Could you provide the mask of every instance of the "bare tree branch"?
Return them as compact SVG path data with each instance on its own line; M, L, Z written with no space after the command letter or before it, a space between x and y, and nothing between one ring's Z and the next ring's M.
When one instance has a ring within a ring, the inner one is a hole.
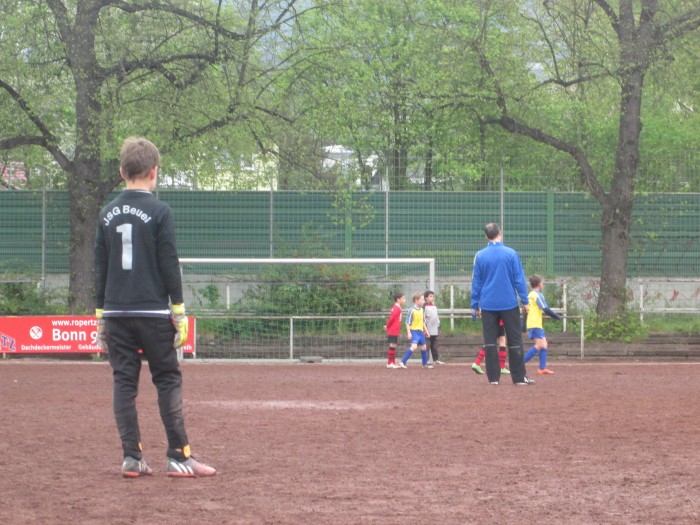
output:
M62 1L58 0L46 0L49 7L52 11L57 23L59 30L63 36L70 34L71 27L68 19L68 15L67 10L65 6Z
M66 170L70 168L71 162L63 153L58 146L59 141L56 137L47 127L23 97L11 86L0 78L0 88L7 92L21 110L36 127L41 134L40 141L31 142L32 145L40 145L46 148L58 163L62 169ZM28 143L18 143L14 145L12 141L20 139L28 140L29 137L19 137L12 139L7 139L0 142L1 145L6 142L9 146L0 148L1 149L8 149L24 145L31 145ZM40 137L35 137L34 140L38 139Z
M243 40L247 35L228 30L216 21L212 21L186 10L170 5L157 2L153 2L141 4L135 3L128 3L121 1L110 2L109 5L128 13L135 13L145 11L156 11L169 13L196 23L198 25L212 30L218 34L232 40Z
M610 72L606 71L600 73L578 77L569 80L565 80L560 78L552 78L544 80L534 89L538 89L547 85L552 84L558 85L564 87L569 87L585 82L598 79L613 76Z
M475 44L474 48L478 55L481 66L491 80L496 94L496 103L501 112L501 117L494 119L484 119L483 122L487 124L497 124L510 132L526 136L536 141L553 147L572 156L579 167L582 182L601 205L606 204L609 198L604 189L596 177L593 169L588 160L586 155L580 147L550 135L539 129L528 126L517 121L509 115L506 97L492 68L490 62L481 48Z
M566 153L575 159L580 170L581 180L600 204L603 205L608 202L609 197L600 183L595 176L594 171L582 149L575 145L550 135L539 129L528 126L518 122L506 113L499 118L487 123L497 123L509 132L516 133L530 138L536 141L553 147L558 150Z
M551 40L549 36L540 19L522 14L521 16L525 19L536 24L539 29L542 36L549 50L549 54L553 64L556 78L561 78L558 62L557 55ZM547 6L547 3L544 4Z
M104 79L111 76L122 78L138 70L143 69L160 73L170 82L178 88L183 88L188 86L192 82L177 82L177 78L171 73L166 70L164 66L170 64L188 60L202 62L208 64L212 64L217 61L217 57L213 55L204 53L186 53L184 54L172 55L159 59L143 59L133 60L126 62L123 61L109 68L103 68L102 71Z
M667 43L687 33L695 30L700 27L700 7L688 11L682 15L671 20L657 28L656 33L656 42L660 45Z
M606 0L593 0L604 12L609 19L613 28L618 36L618 39L620 36L620 22L616 14L610 6Z
M35 145L38 146L45 146L45 141L44 137L36 135L38 136L17 136L0 140L0 150L10 150L18 147Z

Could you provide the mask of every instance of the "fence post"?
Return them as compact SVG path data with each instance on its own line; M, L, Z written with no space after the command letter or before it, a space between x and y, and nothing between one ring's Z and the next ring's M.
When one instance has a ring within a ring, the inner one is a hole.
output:
M567 332L567 320L566 316L568 313L568 308L567 285L566 280L563 284L562 299L564 311L565 316L563 320L563 332Z
M290 356L290 360L293 360L294 338L294 318L290 316L289 321L289 336Z
M546 230L546 268L548 276L554 274L555 245L554 238L554 191L548 191L546 198L547 219Z
M450 327L453 332L454 328L454 286L452 283L450 286L450 309L451 313L450 318Z

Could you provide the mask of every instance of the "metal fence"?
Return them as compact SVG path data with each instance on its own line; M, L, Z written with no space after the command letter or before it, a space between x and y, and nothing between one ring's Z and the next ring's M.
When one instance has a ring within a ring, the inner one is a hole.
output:
M253 258L306 256L325 257L435 257L437 276L469 276L474 253L484 245L483 224L503 219L506 243L519 250L527 273L536 272L551 276L598 276L601 261L600 208L586 193L522 192L388 192L356 192L346 195L323 192L223 192L161 191L158 196L174 208L180 256L184 257L249 257ZM59 191L0 192L0 279L63 274L68 272L69 226L67 193ZM700 273L700 193L638 195L635 199L634 224L628 270L629 277L697 277Z
M262 359L295 360L318 356L324 359L348 360L361 359L380 359L386 357L386 338L381 327L386 321L386 314L367 314L363 315L249 316L228 317L224 316L210 317L201 316L197 318L197 351L194 357L204 359ZM465 333L462 328L468 324L472 324L471 311L442 309L440 313L441 319L441 356L465 352ZM576 338L581 358L584 358L584 319L579 316L568 316L566 320L576 324L572 333ZM462 329L455 330L455 323L461 324ZM557 326L557 333L562 326Z

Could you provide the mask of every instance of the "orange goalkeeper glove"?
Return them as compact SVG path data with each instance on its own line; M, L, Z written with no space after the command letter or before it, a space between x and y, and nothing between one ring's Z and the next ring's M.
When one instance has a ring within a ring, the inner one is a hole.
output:
M174 346L176 349L182 347L186 342L188 334L188 320L185 314L185 307L184 302L180 304L172 305L171 312L172 310L172 319L176 332L174 340Z

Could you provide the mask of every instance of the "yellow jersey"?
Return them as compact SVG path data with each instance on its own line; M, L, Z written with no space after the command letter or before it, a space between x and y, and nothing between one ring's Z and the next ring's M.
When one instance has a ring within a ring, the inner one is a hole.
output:
M543 312L545 308L548 308L547 304L542 293L536 290L532 290L528 295L529 304L529 308L527 316L527 329L536 328L543 328Z
M409 311L407 315L406 323L410 330L417 330L424 331L424 312L422 307L412 306Z

